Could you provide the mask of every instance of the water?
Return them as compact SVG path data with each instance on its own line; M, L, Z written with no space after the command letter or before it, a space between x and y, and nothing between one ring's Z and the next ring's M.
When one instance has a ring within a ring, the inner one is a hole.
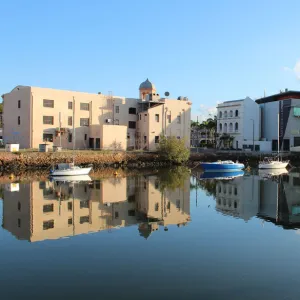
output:
M298 299L300 256L300 173L295 173L267 179L260 175L245 175L230 180L212 179L197 181L193 175L202 176L182 169L128 177L100 179L89 182L61 182L39 181L2 184L1 210L3 219L0 234L0 287L1 299L186 299Z

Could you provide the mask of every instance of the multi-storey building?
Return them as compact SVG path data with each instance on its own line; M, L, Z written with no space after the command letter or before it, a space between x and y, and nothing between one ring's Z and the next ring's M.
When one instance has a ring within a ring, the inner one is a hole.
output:
M65 148L72 148L74 141L76 149L138 149L155 150L159 139L160 135L175 136L181 139L185 139L186 146L189 147L191 102L185 97L179 97L175 100L160 97L155 87L148 79L139 86L139 98L130 98L108 95L87 93L26 86L17 86L9 93L3 95L4 114L3 118L5 143L19 143L21 148L38 148L41 143L47 143ZM73 125L76 131L73 132Z
M2 226L18 238L33 242L48 239L54 239L86 233L125 227L138 224L141 236L147 237L161 226L165 228L173 224L179 226L187 224L190 219L190 183L188 178L184 181L184 186L173 189L160 189L159 181L155 175L148 176L120 178L116 177L103 180L95 180L91 182L53 182L37 181L29 183L10 183L6 185L3 194L3 221Z
M259 151L261 146L259 142L260 137L259 112L259 108L255 101L248 97L247 98L239 100L228 101L218 104L217 109L217 132L219 137L218 140L218 148L226 148L241 149L246 148L253 149L254 144L255 150Z
M293 150L300 151L300 91L292 91L286 90L283 92L256 100L260 108L262 122L261 123L261 134L262 138L270 142L272 146L272 151L277 151L278 147L278 136L279 134L280 151L288 151Z

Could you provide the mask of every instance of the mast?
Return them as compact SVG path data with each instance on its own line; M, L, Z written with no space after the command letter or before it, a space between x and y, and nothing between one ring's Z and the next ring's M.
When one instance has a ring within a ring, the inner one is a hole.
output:
M277 150L278 154L278 162L279 160L280 146L279 129L280 131L279 127L280 129L279 119L280 121L279 116L279 112L278 114L278 152Z
M74 157L75 141L76 136L75 133L75 98L73 95L73 121L72 119L73 123L72 121L73 126L72 135L73 135L72 139L73 143L73 164L74 162Z

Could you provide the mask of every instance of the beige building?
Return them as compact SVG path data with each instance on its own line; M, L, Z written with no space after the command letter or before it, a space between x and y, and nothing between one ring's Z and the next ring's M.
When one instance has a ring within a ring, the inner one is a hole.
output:
M76 149L113 149L117 150L136 149L155 150L161 134L185 139L187 148L189 147L191 102L187 98L179 97L175 100L160 97L155 87L148 79L139 86L139 98L130 98L108 95L87 93L26 86L17 86L9 93L2 95L3 105L4 143L19 143L21 148L38 148L39 144L47 142L51 145L60 146L64 148L72 148L74 140ZM75 129L73 134L73 124Z
M142 236L147 237L160 226L179 225L186 225L190 219L190 201L189 178L185 182L184 187L173 190L160 191L156 176L145 176L141 178L133 177L120 178L116 177L103 180L96 180L89 182L34 182L23 184L7 184L3 192L3 227L19 239L23 239L32 242L59 238L129 226L139 224L139 231Z

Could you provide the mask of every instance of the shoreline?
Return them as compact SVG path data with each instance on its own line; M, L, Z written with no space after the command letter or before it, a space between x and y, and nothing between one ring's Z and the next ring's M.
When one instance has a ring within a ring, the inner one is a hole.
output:
M157 153L153 152L121 152L99 151L75 151L74 157L76 165L85 166L91 164L95 170L108 169L140 169L168 167L179 165L171 161L167 161ZM54 164L61 163L72 162L73 158L73 153L69 151L65 152L47 152L49 153L25 151L16 153L4 152L0 153L0 173L17 173L29 171L48 171ZM189 159L186 163L180 164L189 167L193 167L197 165L201 162L210 162L220 160L237 160L246 165L244 166L256 167L260 159L266 155L259 153L228 153L204 152L202 153L191 153ZM283 154L283 158L290 160L292 166L300 167L300 155Z

